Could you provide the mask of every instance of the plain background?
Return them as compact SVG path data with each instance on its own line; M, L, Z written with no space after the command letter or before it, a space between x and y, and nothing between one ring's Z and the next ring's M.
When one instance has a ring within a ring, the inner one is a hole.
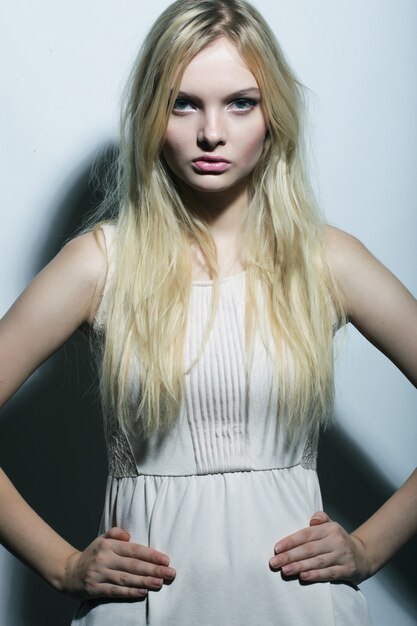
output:
M0 243L1 284L0 313L4 313L34 274L51 258L101 195L89 182L92 165L99 167L117 142L118 108L121 89L145 32L168 2L70 0L34 2L17 0L4 6L0 34L3 97L1 102L2 192ZM330 0L258 0L255 4L269 21L298 77L310 91L309 134L312 146L311 173L327 221L357 235L413 292L417 292L417 215L416 211L417 5L414 0L352 0L338 4ZM87 361L87 341L77 335L30 379L0 416L0 461L32 506L79 548L94 538L99 522L105 482L105 459L98 406L94 399L95 380ZM337 370L336 427L323 438L320 472L327 511L352 530L406 478L414 467L417 437L416 392L392 364L350 328L343 339ZM10 626L60 626L68 623L75 602L56 593L4 550L0 551L0 624ZM362 585L376 626L411 626L417 623L416 583L412 579L417 550L415 541L385 570Z

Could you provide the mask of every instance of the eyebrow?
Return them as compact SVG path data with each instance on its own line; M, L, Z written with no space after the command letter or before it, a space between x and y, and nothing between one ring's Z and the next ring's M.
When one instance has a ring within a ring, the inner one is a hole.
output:
M260 97L260 92L259 88L255 87L250 87L245 89L244 89L228 94L225 98L225 100L229 100L241 98L250 95L256 96ZM179 91L177 97L178 98L187 97L198 100L200 98L188 92Z

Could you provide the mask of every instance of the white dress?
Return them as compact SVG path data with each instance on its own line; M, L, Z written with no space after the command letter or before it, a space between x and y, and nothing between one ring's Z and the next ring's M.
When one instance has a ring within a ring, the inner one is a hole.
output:
M277 540L308 525L311 514L323 508L316 470L316 443L306 435L291 447L286 446L285 425L277 420L278 391L272 384L269 357L260 339L255 337L253 366L248 391L246 382L244 336L245 272L222 281L217 315L203 354L186 378L185 399L174 429L166 439L154 437L145 442L122 433L111 419L105 424L110 468L101 532L115 525L129 530L133 541L150 546L169 555L177 574L174 581L157 592L150 591L145 601L87 601L82 603L72 623L77 626L367 626L371 624L365 599L357 588L343 583L302 583L296 578L286 579L268 567ZM210 306L211 282L195 282L192 288L188 330L185 345L185 364L191 364L199 349ZM109 260L108 286L112 273L112 226L104 227ZM106 287L96 322L100 326L105 318L108 295Z

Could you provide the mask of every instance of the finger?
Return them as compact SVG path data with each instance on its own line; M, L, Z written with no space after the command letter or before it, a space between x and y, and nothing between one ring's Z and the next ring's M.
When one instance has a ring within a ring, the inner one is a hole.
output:
M342 566L336 566L320 569L316 569L300 572L299 577L302 580L308 582L332 582L338 580L348 580L348 577Z
M289 574L290 570L289 566L292 565L296 566L299 563L318 557L319 558L332 552L332 545L326 536L325 538L318 540L305 543L292 549L279 554L274 557L270 560L270 565L272 569L276 569L281 568L285 574ZM319 566L317 561L315 567L322 567L327 566L327 562L326 562ZM298 573L299 569L297 571L293 568L291 573Z
M118 543L115 543L113 547L114 552L120 556L133 558L136 559L159 565L168 566L170 561L169 557L165 554L147 546L131 542L122 542Z
M309 525L312 526L318 525L326 522L330 522L331 521L329 517L326 513L322 511L317 511L319 512L314 513L310 520Z
M109 568L111 570L119 572L120 574L125 573L132 575L146 577L151 577L162 580L162 582L170 582L175 579L176 571L172 568L158 565L137 559L122 557L117 557Z
M327 533L323 524L305 528L282 539L274 545L275 554L280 554L311 541L319 540L326 536Z
M342 564L335 563L333 553L330 552L326 553L321 553L311 558L296 560L281 567L282 573L287 576L291 576L296 575L310 571L315 571L322 570L341 565Z
M176 574L175 569L168 567L169 557L158 551L143 545L124 541L120 541L104 537L100 537L95 542L93 563L94 570L99 574L99 578L98 582L106 582L106 571L110 570L142 576L149 576L162 579L167 584L173 581Z
M148 593L148 589L140 589L133 587L124 587L109 583L103 583L98 586L94 593L89 593L88 597L110 598L125 599L136 599L138 600L147 598Z
M299 573L300 579L307 581L326 581L341 580L355 583L361 581L361 575L359 571L358 566L352 554L345 553L340 555L335 559L333 554L321 555L317 558L294 564L293 574Z
M162 578L152 576L140 575L134 575L125 571L109 570L106 573L105 583L109 583L122 588L128 587L140 589L147 589L153 591L159 591L162 587L164 582Z
M105 538L120 540L123 541L129 541L130 539L130 533L126 530L122 529L118 527L114 527L105 532L103 536Z

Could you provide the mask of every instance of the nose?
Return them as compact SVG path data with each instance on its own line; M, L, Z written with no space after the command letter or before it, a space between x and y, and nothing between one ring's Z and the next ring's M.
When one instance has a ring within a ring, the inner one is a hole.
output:
M201 125L197 137L197 142L200 148L207 150L213 150L220 145L225 145L226 141L226 131L220 113L213 111L207 111L202 118Z

